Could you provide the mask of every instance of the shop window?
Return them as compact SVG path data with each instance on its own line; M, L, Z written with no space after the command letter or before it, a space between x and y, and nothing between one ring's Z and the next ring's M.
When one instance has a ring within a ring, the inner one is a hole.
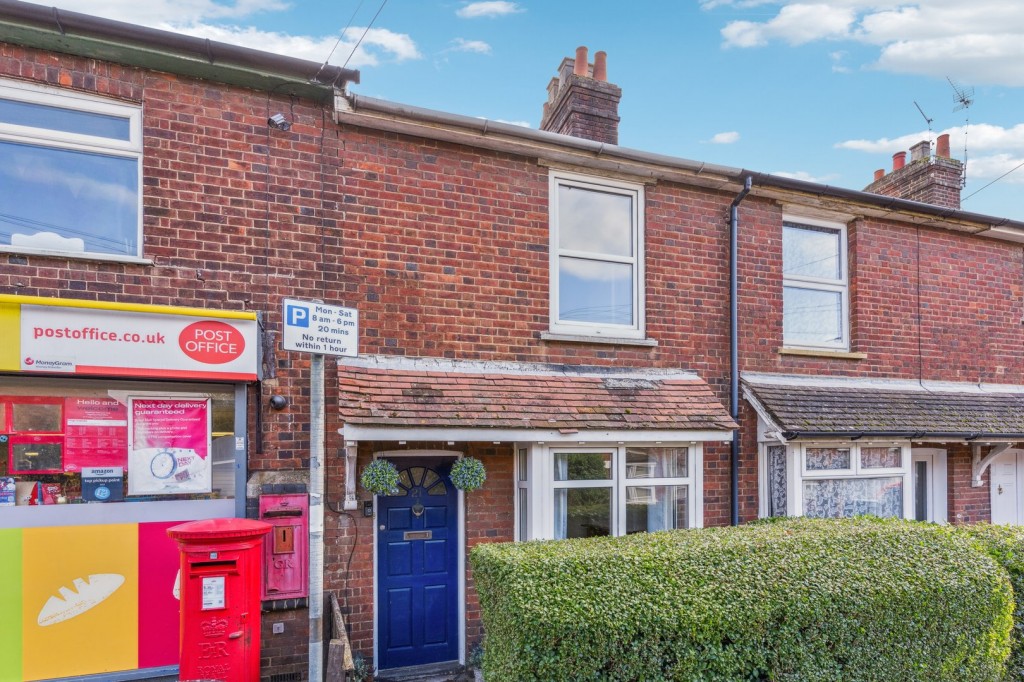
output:
M550 175L551 293L551 331L560 334L638 339L644 337L643 242L643 186L557 172Z
M785 347L812 348L846 351L850 345L848 301L848 283L846 253L846 231L843 225L830 226L785 222L783 228L783 333Z
M235 425L235 387L218 385L12 377L0 380L0 478L6 479L4 488L16 487L20 503L32 504L166 500L232 499L236 495L236 458L245 456L236 447L244 432L244 425Z
M69 91L0 80L0 159L0 187L0 249L23 252L75 254L96 257L141 258L141 183L142 136L141 107Z

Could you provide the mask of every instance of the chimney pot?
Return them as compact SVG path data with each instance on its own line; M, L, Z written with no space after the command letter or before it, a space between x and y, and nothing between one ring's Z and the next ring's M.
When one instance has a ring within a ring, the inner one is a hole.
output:
M885 170L883 169L877 169L874 173L874 181L876 182L882 179L885 175Z
M903 151L893 154L893 171L901 169L905 166L907 153Z
M603 82L607 82L607 53L604 51L599 51L595 53L594 72L593 76L596 81Z
M914 162L922 160L930 157L931 149L931 145L929 141L925 140L916 144L911 147L911 161Z
M936 156L943 158L950 158L950 134L944 134L939 136L938 135L936 146Z
M588 60L588 48L585 46L579 46L576 50L576 54L574 66L574 75L587 78L589 69Z

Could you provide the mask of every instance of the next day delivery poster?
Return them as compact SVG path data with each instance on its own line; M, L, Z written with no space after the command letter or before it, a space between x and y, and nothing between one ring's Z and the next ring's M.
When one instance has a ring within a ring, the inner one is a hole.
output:
M210 492L212 487L211 464L211 407L209 398L173 398L131 397L129 401L129 495L154 495Z

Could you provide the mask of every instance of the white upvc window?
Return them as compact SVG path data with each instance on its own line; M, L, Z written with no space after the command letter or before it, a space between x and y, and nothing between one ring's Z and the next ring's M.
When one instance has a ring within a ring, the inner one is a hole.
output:
M912 472L909 443L855 443L851 442L778 444L763 443L761 450L761 516L804 516L820 518L844 518L867 514L883 517L913 518Z
M0 194L0 251L43 253L117 259L141 258L142 252L142 138L141 107L65 90L0 79Z
M845 351L850 349L847 237L845 225L805 219L791 219L786 217L783 224L783 327L784 347Z
M552 170L549 181L551 282L550 287L551 333L567 335L636 339L644 339L643 208L643 185L608 180Z
M701 449L697 442L673 445L626 445L595 447L546 447L538 445L529 449L528 461L517 466L517 539L560 539L628 534L695 527L702 526L700 479Z

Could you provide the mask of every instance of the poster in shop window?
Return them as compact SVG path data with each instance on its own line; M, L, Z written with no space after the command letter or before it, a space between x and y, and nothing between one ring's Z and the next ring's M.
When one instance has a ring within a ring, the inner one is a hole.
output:
M78 472L87 467L126 467L128 457L128 420L127 407L116 399L101 397L68 397L65 401L65 435L64 468L65 472Z
M209 398L166 398L134 397L129 399L129 495L148 495L210 493L212 488L211 463L211 415Z

